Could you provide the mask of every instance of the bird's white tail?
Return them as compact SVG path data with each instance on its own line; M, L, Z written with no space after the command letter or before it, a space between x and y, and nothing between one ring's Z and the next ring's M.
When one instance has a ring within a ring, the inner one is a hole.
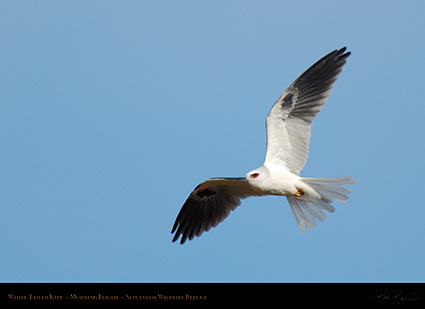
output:
M302 181L318 193L322 197L318 200L311 200L303 199L303 195L299 197L295 196L287 196L288 201L301 231L305 231L307 227L311 229L315 227L316 223L315 218L321 221L325 220L326 216L323 210L329 213L335 212L335 208L330 203L334 201L344 201L348 200L348 195L351 191L350 189L342 187L341 186L355 183L355 180L350 177L344 177L340 178L328 178L324 179L316 178L302 178Z

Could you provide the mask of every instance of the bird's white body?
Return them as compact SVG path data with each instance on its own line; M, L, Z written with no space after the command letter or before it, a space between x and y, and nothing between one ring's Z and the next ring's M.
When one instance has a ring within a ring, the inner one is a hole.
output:
M308 190L302 182L300 177L292 173L284 166L276 164L270 163L265 163L260 167L250 172L246 176L246 178L255 191L262 195L278 195L282 196L291 195L295 195L299 190L296 188ZM251 178L251 175L259 173L256 178Z

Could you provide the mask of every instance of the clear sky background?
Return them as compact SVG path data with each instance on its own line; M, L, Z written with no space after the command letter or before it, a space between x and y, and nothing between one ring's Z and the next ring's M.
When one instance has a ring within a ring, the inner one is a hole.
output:
M423 91L425 87L425 1L105 1L0 1L0 8L0 261L0 282L394 282L423 282L425 278L425 205L424 196L425 108ZM309 160L301 175L309 177L335 177L352 175L357 180L348 203L334 203L336 211L314 229L301 233L285 197L248 198L218 227L183 245L171 242L171 229L178 211L193 188L205 179L217 176L241 176L262 164L265 152L265 118L276 99L308 67L327 53L345 45L352 52L325 107L314 121Z

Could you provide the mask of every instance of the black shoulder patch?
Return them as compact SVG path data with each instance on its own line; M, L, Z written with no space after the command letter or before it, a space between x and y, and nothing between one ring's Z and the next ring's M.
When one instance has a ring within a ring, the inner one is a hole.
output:
M207 197L213 195L217 194L216 193L216 192L208 188L207 188L205 189L204 189L196 193L196 197L197 196L201 198L206 196Z
M295 87L293 87L289 93L282 99L281 105L283 109L287 110L291 110L293 108L294 102L295 104L298 96L298 89Z
M293 103L293 98L294 94L293 93L289 93L285 98L284 97L281 104L282 108L286 109L284 108L290 109L292 107Z

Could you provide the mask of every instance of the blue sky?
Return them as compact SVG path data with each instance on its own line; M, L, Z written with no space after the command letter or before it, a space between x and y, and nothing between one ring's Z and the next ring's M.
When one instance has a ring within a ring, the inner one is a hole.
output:
M0 136L0 230L0 282L385 282L423 282L425 277L424 260L425 211L423 198L425 138L424 106L425 2L418 1L192 1L1 1L0 6ZM300 175L310 177L335 177L352 175L356 180L349 202L334 204L337 210L314 229L301 233L284 197L248 198L219 226L182 246L172 242L171 227L181 206L193 188L207 178L218 176L241 176L262 164L265 152L265 118L274 101L307 68L326 53L346 45L352 53L325 107L314 122L308 163Z

